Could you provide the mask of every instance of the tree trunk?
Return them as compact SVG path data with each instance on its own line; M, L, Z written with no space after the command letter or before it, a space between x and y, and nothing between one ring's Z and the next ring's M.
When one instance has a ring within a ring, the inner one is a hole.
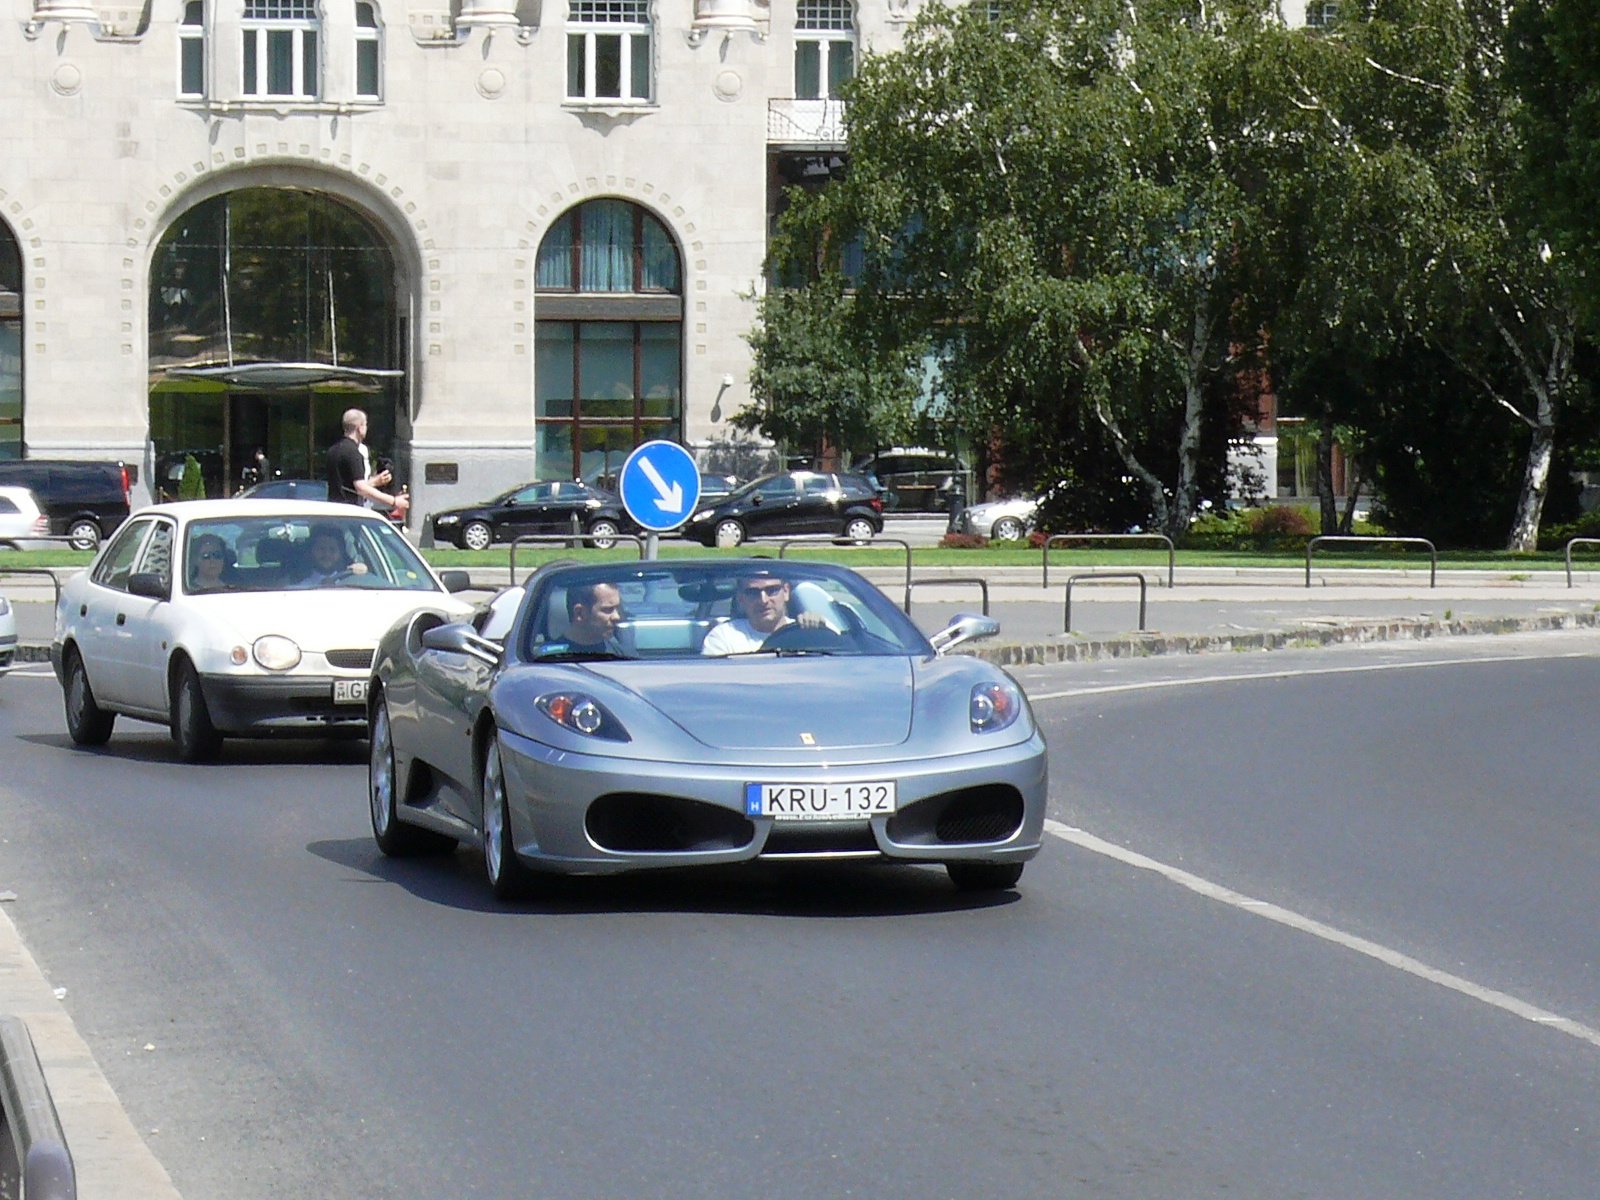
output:
M1180 438L1177 488L1167 517L1165 533L1175 541L1186 533L1195 508L1198 485L1198 462L1204 399L1202 386L1204 365L1212 325L1210 280L1206 280L1196 297L1190 346L1184 362L1185 405L1184 422Z
M1324 420L1319 436L1317 451L1317 472L1320 513L1319 534L1333 534L1339 530L1339 517L1333 481L1333 452L1335 441L1332 423Z
M1555 433L1554 422L1541 421L1533 430L1515 516L1507 547L1509 551L1530 552L1536 550L1543 505L1547 494ZM1546 406L1541 404L1541 417Z

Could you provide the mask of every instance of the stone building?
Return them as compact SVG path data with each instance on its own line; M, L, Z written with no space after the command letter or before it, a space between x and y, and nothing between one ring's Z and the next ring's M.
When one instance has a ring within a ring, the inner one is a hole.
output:
M843 144L838 86L853 73L860 49L898 46L907 0L149 0L146 0L15 0L0 30L0 457L120 459L137 470L138 500L174 491L186 457L200 462L212 495L235 491L259 472L316 477L346 406L371 412L374 446L411 485L418 514L482 497L530 478L607 477L639 439L669 436L710 454L727 436L727 418L747 400L747 343L771 220L786 182L828 176Z

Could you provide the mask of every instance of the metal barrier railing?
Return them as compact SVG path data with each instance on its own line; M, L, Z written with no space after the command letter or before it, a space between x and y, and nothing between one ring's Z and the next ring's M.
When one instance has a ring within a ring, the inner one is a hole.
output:
M905 584L909 589L912 579L912 547L907 541L895 538L875 537L867 542L841 537L796 537L777 540L780 559L784 558L789 547L797 545L828 546L869 549L881 545L895 545L901 547L905 554Z
M910 616L912 588L920 586L963 585L969 586L976 585L981 591L982 615L987 617L990 612L989 581L980 577L949 577L908 580L906 584L903 603L903 611Z
M1147 583L1143 573L1136 571L1119 571L1115 572L1099 572L1077 573L1067 577L1064 610L1064 633L1071 633L1071 612L1072 592L1075 583L1086 580L1127 579L1137 580L1139 585L1139 631L1144 631L1146 627L1147 597Z
M1437 550L1429 539L1417 537L1393 537L1374 535L1326 535L1311 538L1306 545L1305 585L1308 589L1311 585L1311 572L1313 552L1318 545L1336 543L1341 544L1368 545L1378 543L1420 545L1428 548L1430 555L1430 588L1436 586L1437 564Z
M517 537L510 543L509 558L509 581L513 587L516 583L517 548L522 545L544 545L567 546L574 541L583 542L605 541L609 544L602 549L609 549L611 544L630 542L638 548L640 561L646 558L645 540L633 534L613 533L609 534L570 534L524 535Z
M15 1149L15 1180L0 1174L0 1194L35 1200L76 1200L75 1167L28 1028L20 1016L0 1015L0 1104L4 1113L6 1128L0 1136L10 1135Z
M1569 540L1566 544L1564 552L1567 584L1570 589L1574 584L1573 578L1572 549L1575 545L1591 545L1600 546L1600 538L1575 537Z
M0 565L0 577L11 576L39 576L48 578L54 590L55 602L58 606L61 598L61 582L54 572L47 568L39 567L11 567Z
M1169 561L1167 587L1173 588L1175 579L1175 545L1170 537L1157 533L1117 534L1085 533L1053 534L1046 539L1042 548L1042 586L1049 587L1049 552L1053 547L1075 541L1103 541L1107 542L1132 541L1158 542L1166 545Z

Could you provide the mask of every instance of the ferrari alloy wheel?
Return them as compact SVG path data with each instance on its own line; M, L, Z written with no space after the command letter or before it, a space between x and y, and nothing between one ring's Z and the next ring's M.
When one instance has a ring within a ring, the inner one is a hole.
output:
M844 528L843 537L858 542L868 542L876 535L872 522L862 517L855 517L847 521Z
M455 849L455 839L402 822L397 815L397 776L392 731L386 700L380 697L373 716L370 738L369 773L369 807L375 842L384 855L394 857L423 853L441 853Z
M592 539L587 544L597 549L606 550L615 546L619 531L615 522L609 519L600 519L591 524L588 531Z
M493 541L492 529L488 524L482 521L471 521L464 526L461 533L462 544L465 549L474 550L484 550L489 548Z
M1025 863L948 862L945 869L957 890L970 892L987 891L1002 891L1015 887L1023 872Z
M494 896L501 900L514 900L526 896L531 889L532 875L516 855L511 829L498 737L497 732L490 740L486 754L482 785L482 840L486 880Z
M71 548L77 550L93 550L97 548L103 535L97 522L87 519L82 519L72 523L67 534Z
M727 519L717 523L714 537L715 545L719 548L736 548L745 541L745 531L739 520Z
M1006 541L1021 540L1025 534L1025 530L1021 521L1013 517L1005 517L996 522L992 529L991 535L993 540L1001 540Z
M175 675L170 704L170 730L180 758L189 763L203 762L214 758L220 749L223 738L213 724L202 691L198 674L192 664L184 659Z
M114 728L115 714L100 708L93 694L81 656L74 650L70 650L65 668L66 680L63 696L66 722L70 736L75 744L82 746L97 746L105 744L109 739Z

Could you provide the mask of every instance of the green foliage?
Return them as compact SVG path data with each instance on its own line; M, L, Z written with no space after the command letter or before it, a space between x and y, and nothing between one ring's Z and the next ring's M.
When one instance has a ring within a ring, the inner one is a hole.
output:
M854 453L899 440L912 427L914 406L921 388L920 356L912 350L881 346L854 316L855 304L838 277L829 275L796 289L775 289L760 299L757 328L747 337L755 355L750 377L752 403L734 414L731 422L740 429L760 432L772 440L820 452L825 443Z
M185 460L182 474L177 493L177 500L193 500L206 498L206 488L201 465L195 455L188 455Z

